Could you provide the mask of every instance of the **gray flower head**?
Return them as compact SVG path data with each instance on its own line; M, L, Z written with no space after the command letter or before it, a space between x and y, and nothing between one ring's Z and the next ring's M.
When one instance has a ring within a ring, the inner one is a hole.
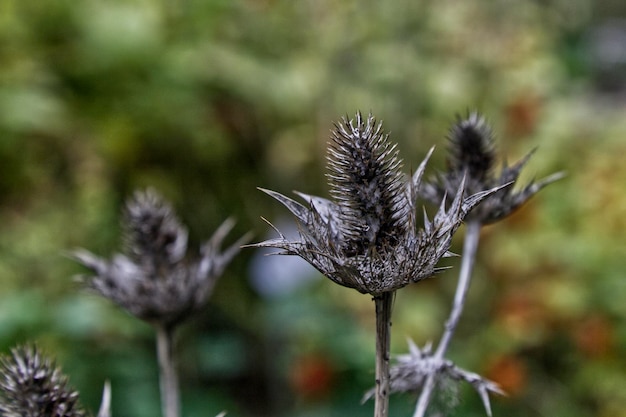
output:
M563 173L557 173L537 182L532 181L519 191L514 191L512 186L508 187L503 187L508 184L516 182L523 168L534 152L532 151L514 165L509 167L505 161L498 175L494 174L496 161L495 144L493 133L485 118L476 112L471 112L467 118L458 120L452 127L449 134L449 153L447 171L439 174L437 179L424 185L421 193L424 198L438 205L446 194L452 194L457 192L463 180L465 180L465 193L469 195L498 187L503 188L487 198L468 215L468 219L474 219L484 224L492 223L507 217L541 189L547 185L563 177Z
M436 266L440 259L447 255L453 234L471 209L493 191L488 191L463 199L463 187L453 193L454 198L447 209L443 202L432 221L425 215L424 225L421 230L417 223L417 197L423 173L432 149L410 179L401 172L402 162L399 158L396 145L390 143L388 136L372 115L365 120L359 112L354 120L343 119L332 132L327 153L327 174L332 200L296 192L307 204L302 204L274 191L261 189L287 207L296 218L301 238L291 241L279 232L279 238L265 241L251 246L280 248L282 254L300 256L333 281L341 285L355 289L362 293L378 295L430 277L440 269Z
M180 223L170 206L153 190L138 192L126 203L124 215L125 243L125 254L115 254L111 260L103 259L85 250L78 250L73 253L74 258L92 271L94 275L83 277L91 289L111 300L137 317L154 324L169 326L177 324L205 305L217 279L234 256L238 253L240 245L248 239L246 235L224 251L220 251L220 245L235 223L232 219L226 220L217 230L211 239L201 247L199 257L190 260L187 254L187 231Z
M390 393L402 393L406 392L415 393L420 392L427 377L432 374L439 382L458 381L464 381L470 384L477 392L481 398L483 405L488 416L492 416L489 396L489 392L504 395L505 394L498 384L475 373L460 368L448 359L439 359L433 356L430 343L421 350L412 340L408 340L410 353L396 356L396 363L390 368ZM373 388L364 395L362 402L366 401L374 395Z
M5 417L39 417L43 416L58 417L82 417L87 415L77 402L79 394L68 386L68 379L52 361L42 356L34 346L22 346L12 349L11 354L0 357L0 414Z

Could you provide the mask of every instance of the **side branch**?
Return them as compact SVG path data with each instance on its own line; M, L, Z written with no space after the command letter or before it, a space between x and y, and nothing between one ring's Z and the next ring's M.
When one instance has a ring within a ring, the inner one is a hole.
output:
M468 291L479 242L481 223L478 221L471 221L466 224L466 232L464 240L461 269L451 312L449 317L446 322L444 332L434 355L432 359L439 360L443 360L457 326L462 313ZM413 417L424 417L433 391L435 387L435 374L430 374L426 379L419 397Z

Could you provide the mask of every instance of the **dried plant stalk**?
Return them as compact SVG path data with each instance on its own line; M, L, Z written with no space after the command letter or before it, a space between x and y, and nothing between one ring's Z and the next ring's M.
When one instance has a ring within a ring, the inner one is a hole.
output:
M391 322L392 306L395 292L386 292L381 295L374 297L376 318L376 360L375 417L387 417L390 391L389 362L390 360L390 344Z
M156 328L157 338L157 351L160 379L160 384L162 408L164 417L176 417L180 416L179 386L175 360L174 347L174 329L167 326L160 326Z
M446 322L443 335L433 357L435 361L442 361L444 358L461 316L470 284L474 264L479 243L481 224L479 221L473 220L467 223L466 232L464 239L462 261L459 277L452 309L449 317ZM436 373L431 373L427 377L417 403L413 417L423 417L427 409L435 384ZM488 415L492 415L489 411Z

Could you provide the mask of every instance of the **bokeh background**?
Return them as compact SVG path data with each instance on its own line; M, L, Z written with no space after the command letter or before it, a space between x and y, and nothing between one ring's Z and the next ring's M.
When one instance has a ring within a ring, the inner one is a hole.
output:
M500 154L512 162L538 146L522 181L564 170L569 176L544 190L508 220L484 229L469 302L449 355L462 366L498 381L510 395L492 399L495 416L626 417L626 3L618 0L477 1L439 0L396 1L268 0L3 0L0 4L0 350L31 340L57 359L89 409L96 411L105 379L113 383L113 416L153 417L160 415L153 329L84 290L71 277L84 271L64 254L80 246L106 257L120 248L120 209L136 188L154 187L170 200L189 229L193 246L202 243L227 216L238 218L232 240L251 229L258 241L272 234L260 215L279 225L291 225L287 211L255 187L328 195L324 169L326 141L333 122L358 110L375 113L398 143L407 171L417 166L430 146L437 145L427 175L444 168L446 133L455 116L477 108L489 118L497 135ZM290 257L266 257L248 248L228 267L204 313L183 328L178 341L185 417L212 416L223 410L240 417L293 417L370 416L374 404L359 405L362 394L373 384L373 305L370 298L337 286ZM405 353L407 336L421 344L439 337L455 287L458 259L449 260L450 272L401 291L395 303L392 352ZM435 405L448 416L483 416L476 393L464 385L441 394ZM392 416L411 416L415 396L393 396Z

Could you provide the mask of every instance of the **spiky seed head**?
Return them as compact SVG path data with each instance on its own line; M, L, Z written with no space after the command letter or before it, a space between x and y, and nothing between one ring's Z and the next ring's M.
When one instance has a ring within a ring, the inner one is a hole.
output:
M171 327L179 323L200 309L206 304L216 281L226 266L239 251L240 245L249 240L247 234L225 250L219 250L222 242L235 223L230 218L221 225L210 240L201 246L199 256L187 255L187 231L181 224L168 203L152 190L138 192L127 202L124 213L125 253L115 254L111 260L103 259L85 250L74 251L73 258L92 271L94 275L85 275L81 277L91 289L111 300L137 317L155 325Z
M491 128L485 118L477 112L471 112L466 119L459 118L452 127L449 134L449 154L447 160L448 169L437 177L425 185L420 192L422 197L438 205L445 196L456 193L459 189L462 179L466 181L465 191L466 195L474 194L497 187L503 188L487 198L468 215L468 220L474 220L484 224L489 224L507 217L541 189L551 183L563 177L562 173L554 174L542 180L528 184L519 191L515 191L513 186L517 181L522 170L532 154L532 151L514 165L510 167L504 164L499 174L495 174L495 142Z
M128 254L136 261L149 268L151 262L174 263L182 259L186 253L188 232L181 224L170 205L153 188L143 191L136 191L132 197L127 201L123 215L124 240Z
M404 199L404 182L400 168L402 163L398 156L396 145L389 142L388 135L383 132L381 122L377 123L371 113L365 121L361 113L357 113L355 122L344 117L332 132L327 155L327 164L330 192L339 206L339 222L344 239L344 249L347 255L361 254L368 250L383 250L397 245L398 235L405 234L406 226L407 205Z
M448 167L449 171L455 172L460 176L466 173L468 182L483 182L491 175L495 162L495 150L493 134L491 128L484 117L476 112L471 112L465 120L458 117L457 123L453 125L448 135L449 143L449 150Z
M32 346L22 346L12 349L11 354L0 357L0 414L5 417L82 417L86 415L79 403L79 393L69 388L68 379L51 360L41 355L37 348Z

